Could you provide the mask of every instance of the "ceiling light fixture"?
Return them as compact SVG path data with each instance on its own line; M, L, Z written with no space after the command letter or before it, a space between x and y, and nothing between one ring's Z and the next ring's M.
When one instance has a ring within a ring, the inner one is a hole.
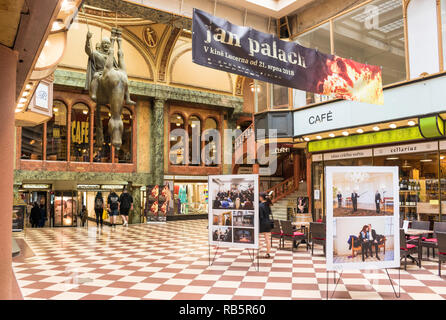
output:
M398 128L397 127L397 125L393 123L388 126L392 129Z
M364 130L359 128L359 129L356 130L357 133L361 134L365 131Z
M386 160L397 160L400 158L398 157L390 157L386 158Z
M416 124L415 121L410 120L409 122L408 120L408 125L410 126L414 126Z
M309 141L311 140L307 137L305 137L304 140L308 142Z
M348 136L350 134L346 131L342 132L342 133L344 136Z
M335 134L331 133L330 132L329 137L333 138L334 136L335 138Z
M376 126L374 127L373 128L374 131L379 131L380 129L380 128Z
M323 138L319 135L315 137L318 139L321 140Z

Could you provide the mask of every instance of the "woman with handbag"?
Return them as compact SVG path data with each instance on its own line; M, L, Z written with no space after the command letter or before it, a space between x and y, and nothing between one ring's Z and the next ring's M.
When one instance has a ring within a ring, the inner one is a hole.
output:
M96 221L98 229L99 227L99 223L101 228L103 227L103 222L104 204L104 200L101 191L98 191L95 198L94 207L95 212L96 216Z
M271 250L271 232L273 221L269 216L272 215L270 205L272 204L269 198L266 193L262 192L259 195L260 204L259 205L259 234L263 234L267 251L267 252L264 258L269 259Z

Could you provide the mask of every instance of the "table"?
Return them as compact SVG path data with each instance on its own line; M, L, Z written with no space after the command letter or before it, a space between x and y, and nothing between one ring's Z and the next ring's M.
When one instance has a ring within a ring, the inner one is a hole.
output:
M422 255L422 250L421 241L422 235L429 234L433 234L433 232L432 230L412 229L407 229L407 231L405 231L405 234L409 236L417 236L418 238L418 254L419 266L421 269Z

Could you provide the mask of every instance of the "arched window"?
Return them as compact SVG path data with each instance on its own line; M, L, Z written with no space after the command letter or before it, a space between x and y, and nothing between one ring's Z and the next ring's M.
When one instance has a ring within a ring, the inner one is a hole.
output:
M201 139L201 122L198 117L193 115L189 117L188 124L188 128L189 150L189 165L196 165L196 166L200 165L200 161Z
M61 161L67 161L67 109L66 105L62 102L57 100L53 102L53 115L52 119L48 121L47 126L46 158L46 160Z
M77 103L72 106L71 117L71 161L82 162L90 162L89 154L90 156L90 115L89 108L85 104L81 103Z
M175 113L170 116L170 129L169 133L170 145L170 150L169 158L171 163L177 165L182 165L184 160L184 152L185 154L184 146L184 142L182 136L177 135L173 135L172 132L176 129L185 129L185 122L183 117L179 113Z
M21 153L21 158L23 159L38 160L42 160L43 156L43 129L44 125L42 124L32 127L22 127Z
M99 111L97 108L95 112L99 112L99 123L97 123L98 114L95 114L95 125L93 133L94 139L94 147L93 162L98 162L111 163L111 141L110 136L108 132L108 123L111 116L110 110L108 107L102 106ZM102 142L98 141L97 130L98 126L102 136Z
M122 145L119 151L117 151L117 155L119 163L132 163L132 142L133 132L132 127L133 119L131 111L127 108L123 108L122 116L121 116L123 123Z
M217 121L213 118L207 118L205 122L203 135L204 135L202 139L209 142L205 142L205 144L209 146L209 151L207 155L206 156L210 158L208 160L212 161L212 164L206 164L209 166L217 166L217 149L219 144L217 140L216 142L214 138L212 135L212 131L218 130L218 126ZM205 160L204 158L203 161Z

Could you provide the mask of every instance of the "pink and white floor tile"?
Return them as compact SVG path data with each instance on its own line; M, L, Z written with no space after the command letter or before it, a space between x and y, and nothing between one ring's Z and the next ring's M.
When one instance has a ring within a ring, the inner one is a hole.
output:
M161 225L136 225L128 227L117 227L115 231L106 226L101 233L94 228L29 229L15 236L25 240L34 252L34 256L13 262L14 271L25 299L83 300L94 299L214 299L220 300L239 299L322 299L326 297L327 275L321 249L317 249L314 256L301 245L297 251L278 250L276 241L271 259L260 259L260 272L255 269L247 250L220 248L213 265L209 267L209 250L207 238L207 220L169 222ZM353 271L344 271L334 293L333 273L329 276L329 295L334 299L396 299L385 271ZM424 261L421 269L412 263L408 265L407 271L401 270L401 299L446 299L446 277L440 278L437 274L437 261ZM398 270L393 269L388 271L394 280L398 280ZM399 283L394 282L396 290Z

